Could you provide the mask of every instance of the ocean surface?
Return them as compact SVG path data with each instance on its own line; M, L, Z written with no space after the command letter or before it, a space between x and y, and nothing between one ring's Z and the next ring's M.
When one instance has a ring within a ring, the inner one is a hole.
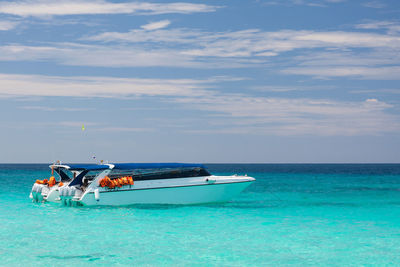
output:
M245 191L229 203L187 206L161 205L140 205L124 207L63 207L56 204L35 204L28 198L33 182L50 176L48 165L0 165L0 266L107 266L111 265L162 266L394 266L400 266L400 164L206 164L213 174L247 174L258 179Z

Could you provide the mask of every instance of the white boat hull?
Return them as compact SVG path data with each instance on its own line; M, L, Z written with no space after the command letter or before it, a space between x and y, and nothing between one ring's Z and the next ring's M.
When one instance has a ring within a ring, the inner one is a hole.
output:
M158 183L158 187L150 187L146 184L109 191L103 190L96 193L94 191L85 193L79 200L76 200L77 204L86 206L101 205L121 205L144 204L197 204L204 203L225 202L235 197L253 182L255 178L247 177L237 177L236 180L218 179L207 181L204 180L187 184L163 186L163 183Z

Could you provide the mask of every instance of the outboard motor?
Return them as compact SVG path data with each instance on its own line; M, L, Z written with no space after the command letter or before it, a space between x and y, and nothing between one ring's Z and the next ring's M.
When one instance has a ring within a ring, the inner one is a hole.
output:
M82 195L82 191L79 189L73 186L64 186L60 188L59 187L59 191L60 199L62 204L68 206L72 206L73 204L73 198L75 197L79 197Z
M32 188L32 189L31 193L33 202L42 202L45 195L46 197L48 192L48 188L47 186L43 184L39 184L35 183Z

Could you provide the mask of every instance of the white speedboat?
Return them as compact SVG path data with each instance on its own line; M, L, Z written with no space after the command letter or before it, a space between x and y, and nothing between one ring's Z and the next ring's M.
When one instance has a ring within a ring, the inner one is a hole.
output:
M69 182L55 188L53 192L43 197L43 201L60 202L65 205L91 206L96 205L120 205L143 204L196 204L201 203L224 202L229 200L236 196L252 183L255 179L251 177L234 175L230 176L219 176L211 175L202 164L173 163L124 163L120 164L82 165L50 165L58 174L65 175L67 170L74 173L73 179Z

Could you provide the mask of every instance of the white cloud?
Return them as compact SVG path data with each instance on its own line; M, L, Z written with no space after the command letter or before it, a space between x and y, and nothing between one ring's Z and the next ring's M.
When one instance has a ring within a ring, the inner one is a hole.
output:
M0 13L25 17L31 16L36 17L43 17L63 15L73 15L118 14L130 14L134 13L139 14L160 14L175 13L188 14L198 12L214 12L218 7L204 4L181 3L153 3L139 2L117 3L98 0L89 1L87 0L75 0L69 1L63 0L59 1L43 0L33 0L31 1L5 2L0 3Z
M344 51L336 50L338 51L312 52L304 53L300 56L293 57L294 60L300 62L300 66L332 66L371 67L376 66L395 65L399 64L400 60L400 55L391 49L376 49L366 53L358 53L352 50Z
M299 67L289 68L282 70L283 73L288 74L305 75L309 75L323 78L328 77L354 77L364 79L389 80L400 80L400 66L378 67L370 67L348 66L327 66L305 67L301 66Z
M154 22L144 25L142 25L141 28L148 31L160 29L167 27L171 22L168 20L164 20L160 21Z
M152 66L168 66L195 67L202 64L192 61L192 57L186 56L175 50L160 49L153 51L149 51L139 47L117 46L86 45L76 44L57 44L54 46L30 46L16 45L0 46L0 60L5 61L49 61L64 65L87 66L119 67Z
M55 44L55 46L34 46L12 45L0 46L0 61L42 61L53 62L64 65L82 66L119 67L150 67L154 66L161 67L180 67L203 68L218 68L225 67L232 68L245 66L246 64L259 63L253 59L243 60L243 61L227 58L222 60L218 59L210 59L206 61L199 60L194 56L187 55L178 49L166 48L152 49L148 49L138 46L114 45L113 46L99 45L65 44Z
M51 76L29 75L22 75L0 74L0 95L5 96L14 96L18 97L25 96L47 96L60 97L64 96L75 97L113 97L142 96L197 96L205 94L204 88L208 86L209 81L205 80L175 79L177 80L167 79L112 78L108 77L69 77Z
M132 30L126 33L112 32L108 32L98 35L86 38L86 40L109 42L114 42L118 41L136 43L152 42L157 43L162 42L169 46L176 44L183 45L182 50L184 54L192 56L217 57L264 57L275 56L285 52L301 49L326 48L378 48L383 47L396 49L400 48L400 36L373 33L336 31L326 32L285 30L274 32L265 32L255 29L251 29L233 32L205 32L193 30L181 29L171 29L169 30L158 30L150 32L139 30Z
M325 47L323 46L332 47L399 47L400 36L394 36L378 34L371 33L349 32L338 31L334 32L318 32L302 31L300 32L295 32L293 37L288 38L289 40L298 41L305 41L310 43L315 47Z
M382 88L378 89L359 89L350 91L350 93L361 94L372 94L376 95L385 94L400 94L400 88L395 89L393 88Z
M398 22L388 21L371 21L369 22L356 25L356 28L361 29L365 29L369 30L374 29L376 30L381 29L385 29L387 30L389 34L396 34L400 33L400 25Z
M265 3L262 4L267 5L284 5L288 6L297 5L301 5L313 7L327 7L329 3L339 3L348 1L346 0L280 0L278 1L269 1Z
M241 60L242 64L235 67L243 67L271 62L271 57L282 57L293 67L280 73L338 77L361 77L365 79L398 79L396 73L400 60L398 51L400 47L400 37L397 33L398 24L383 22L379 24L369 24L357 25L356 28L369 29L380 27L385 27L389 29L388 34L376 33L335 31L321 32L300 30L302 31L285 30L274 32L265 32L255 29L251 29L233 32L206 32L182 29L156 30L149 33L142 30L134 30L124 33L110 32L87 38L92 41L115 42L129 42L140 45L142 43L148 44L161 43L163 47L168 47L172 51L180 51L180 54L186 56L191 63L200 62L202 58L207 58L208 64L222 60ZM298 56L293 56L285 59L285 52L296 51ZM227 67L232 66L229 62L219 61ZM312 69L308 66L317 66Z
M338 101L322 99L297 98L258 97L245 94L220 93L212 89L218 82L223 81L224 77L214 77L204 80L176 79L145 79L98 77L68 77L29 75L20 75L0 74L0 96L25 97L73 97L122 98L131 97L133 102L139 96L157 97L157 101L163 102L163 106L172 106L176 109L193 110L204 112L201 116L193 118L195 125L200 125L198 129L191 124L190 128L201 131L202 123L209 125L208 131L214 132L279 135L363 135L380 134L386 132L395 132L400 130L399 118L387 111L394 107L376 98L369 98L363 101ZM129 128L119 127L103 128L102 131L116 131L121 132L150 131L151 129L139 127ZM28 110L56 111L42 106L24 106ZM83 122L64 122L63 126L81 126ZM184 126L176 128L185 132L188 128Z
M0 31L6 31L14 29L19 23L14 21L8 21L0 20Z
M252 89L257 91L266 92L282 93L298 91L309 91L326 90L330 90L334 88L333 86L277 86L267 85L263 85L261 86L255 86L250 89Z
M361 50L362 51L352 50L342 50L318 52L310 52L304 53L300 56L294 56L293 58L292 66L280 70L282 73L312 76L319 78L342 77L347 77L359 79L394 80L400 80L399 70L400 56L396 51L398 49L389 49L384 48L380 49L374 49L368 52Z
M77 112L93 110L93 108L72 108L60 107L42 106L23 106L19 108L26 110L30 110L45 111L45 112L52 111L60 111L73 112Z
M343 32L284 31L272 32L264 32L254 29L232 32L219 32L215 33L178 29L165 30L161 29L149 31L139 29L124 33L110 32L87 38L87 40L94 41L133 43L133 45L117 44L88 45L73 43L54 44L50 46L34 46L12 45L0 46L0 61L50 61L65 65L116 67L138 67L157 66L162 67L221 68L232 68L254 66L268 63L271 57L285 56L285 52L301 49L307 51L314 49L326 49L335 48L339 49L352 48L386 49L386 53L379 52L374 60L391 61L399 56L396 49L400 49L400 37L391 35ZM371 57L371 51L367 51L358 57L365 61L364 57ZM313 58L317 61L326 60L316 58L313 51Z
M84 41L97 42L104 42L100 44L58 43L47 46L36 46L8 45L0 46L0 61L50 61L65 65L116 67L147 67L151 66L166 67L215 68L236 68L254 66L264 66L276 62L285 62L293 67L280 73L295 73L304 75L325 76L322 72L328 72L331 68L335 71L330 77L357 76L384 79L388 77L392 78L399 64L400 35L395 33L393 29L388 34L378 33L331 31L326 32L285 30L274 32L266 32L255 29L251 29L231 32L209 32L186 29L160 29L170 21L162 21L145 25L150 30L140 29L135 29L128 32L108 32L85 38ZM375 74L368 76L368 69L381 69ZM314 74L310 66L320 66L321 70ZM292 51L297 53L288 57L286 53ZM374 27L369 24L360 27Z
M376 8L378 9L386 7L386 4L381 1L378 1L374 0L376 1L371 1L363 3L363 6L371 8Z
M214 97L197 99L183 98L178 101L196 108L214 112L220 116L210 117L208 123L211 127L206 130L201 129L189 130L199 133L225 133L276 135L343 135L347 136L360 135L375 135L389 132L393 133L400 130L399 118L384 111L393 107L389 104L376 100L367 100L359 102L355 102L300 98L277 98L255 97L240 95L214 95Z
M152 32L148 32L142 29L134 29L128 32L107 32L92 36L84 38L84 40L96 41L109 42L116 42L121 41L134 43L147 42L181 43L187 43L191 44L195 42L200 38L205 35L210 34L208 33L195 30L183 29L176 29L160 30Z

